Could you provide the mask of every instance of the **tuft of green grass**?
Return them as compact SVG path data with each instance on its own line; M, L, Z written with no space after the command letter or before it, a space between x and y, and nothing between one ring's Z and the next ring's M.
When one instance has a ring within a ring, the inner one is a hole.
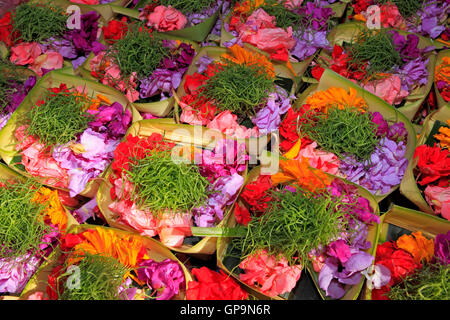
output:
M25 116L25 123L30 125L27 129L28 134L35 137L43 144L48 147L53 147L57 145L62 145L76 139L78 135L88 128L89 122L93 121L95 117L86 111L92 102L90 98L78 94L74 92L64 91L56 93L47 91L44 95L42 104L33 106L29 112Z
M350 45L349 51L350 61L349 65L359 66L369 62L367 69L366 67L367 78L371 75L378 73L382 73L389 72L395 65L400 66L404 64L399 52L395 48L391 34L385 29L378 30L368 29L363 29L353 41Z
M244 118L255 115L257 107L261 106L267 99L270 93L276 89L272 79L268 78L262 67L257 65L251 65L239 64L228 60L224 66L216 66L220 70L206 81L198 90L200 93L197 97L209 99L222 110L228 110Z
M426 264L420 269L402 279L402 282L393 286L387 294L390 300L450 300L450 270L448 266L437 263L433 264Z
M122 38L114 42L105 54L105 58L111 58L113 62L119 66L121 79L110 79L116 81L122 80L125 81L135 72L138 79L144 79L151 75L163 59L169 55L168 49L163 46L163 40L155 34L149 33L143 23L138 23L129 25L127 34Z
M341 198L332 197L330 193L325 190L319 194L298 188L295 192L284 190L272 191L271 195L273 199L266 211L261 217L255 217L248 223L246 236L241 238L234 238L234 247L242 248L242 258L255 254L265 249L269 254L277 257L282 254L291 264L298 263L298 258L302 261L306 261L309 253L313 250L326 245L338 237L341 232L346 228L347 219Z
M368 160L378 144L378 138L376 134L377 125L372 121L371 116L368 112L360 112L355 108L350 106L344 109L331 106L326 113L315 115L317 121L310 121L306 123L302 123L299 127L302 133L306 134L308 137L317 142L318 146L327 151L335 154L342 159L346 157L347 153L355 156L361 160Z
M57 6L53 6L51 2L48 4L24 3L16 7L15 13L13 15L13 32L18 31L21 39L25 42L37 42L39 43L52 37L57 37L63 35L66 30L67 32L67 22L68 16L63 9Z
M69 273L61 275L58 279L59 284L61 279L65 280L63 284L64 291L59 297L60 300L120 300L119 289L124 281L124 277L131 270L121 263L115 258L98 254L93 254L85 253L84 257L77 266L80 271L79 286L75 283L72 283L77 279L65 278Z
M31 180L25 182L0 180L0 245L0 258L12 258L24 255L27 253L33 254L39 251L39 246L44 235L50 232L51 228L44 222L42 212L47 204L41 204L31 201L36 191L40 188L39 184Z
M133 164L130 170L126 172L126 177L133 185L132 198L139 207L150 210L156 215L158 215L169 209L172 213L182 212L186 212L205 203L211 191L208 189L210 185L206 178L201 175L196 164L190 164L179 161L174 161L171 157L170 151L152 151L141 159L130 159Z

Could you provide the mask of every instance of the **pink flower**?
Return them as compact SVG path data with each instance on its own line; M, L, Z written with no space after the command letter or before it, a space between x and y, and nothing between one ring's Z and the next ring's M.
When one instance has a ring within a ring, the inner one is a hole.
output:
M166 7L161 5L155 8L148 16L145 16L145 10L141 12L139 18L142 20L148 20L147 25L154 27L158 31L162 32L183 29L187 22L187 19L181 12L170 6Z
M117 221L123 223L137 231L139 234L151 237L153 237L157 235L158 220L149 212L138 209L134 203L132 205L129 201L123 200L115 201L107 207L114 213L118 216ZM119 181L122 179L118 179L115 181Z
M444 219L450 220L450 187L443 188L443 187L428 185L424 191L426 200L434 210L436 214L441 214Z
M34 293L29 296L28 296L27 300L44 300L44 293L40 291L38 291Z
M408 96L409 93L406 91L401 89L401 79L395 75L391 75L390 77L383 79L371 81L365 84L363 88L376 95L384 100L388 103L392 105L396 105L401 103L404 98Z
M180 116L180 122L182 123L186 123L192 125L207 125L210 121L205 117L204 117L202 113L195 110L190 106L184 102L180 101L180 107L182 108L182 112Z
M386 4L381 6L381 23L384 28L391 28L389 27L397 28L401 28L401 26L405 24L405 22L401 14L398 9L398 7L394 4Z
M166 246L171 247L178 247L182 246L185 236L191 236L192 217L192 213L174 213L168 212L164 213L159 222L158 231L161 242Z
M33 63L29 66L29 69L33 70L34 72L40 76L44 75L43 74L43 69L51 70L58 69L62 68L64 60L61 54L57 52L49 51L37 57Z
M240 280L251 286L257 285L260 286L260 291L264 294L273 297L291 291L295 286L300 277L302 269L301 265L288 266L288 262L285 258L280 256L279 259L268 255L266 250L264 250L248 257L240 263L239 267L244 269L245 273L240 274Z
M11 48L11 54L10 61L16 65L25 65L34 63L36 59L42 52L40 47L38 43L28 43L24 42L26 43L21 43Z
M292 10L293 9L299 8L303 2L303 0L286 0L283 4L285 7Z
M256 33L246 36L242 37L242 41L249 43L264 51L271 53L276 52L281 48L285 48L289 51L291 49L295 46L296 42L292 35L292 27L288 27L285 31L281 28L269 28L259 29Z
M233 114L228 110L226 110L217 115L207 126L210 129L214 129L219 131L233 138L242 138L259 137L259 131L257 127L251 129L244 126L242 126L237 123L237 116Z
M90 62L90 67L92 71L98 75L103 74L100 72L103 66L104 68L104 75L102 75L101 82L103 84L114 88L124 93L129 101L133 102L139 99L139 92L136 90L137 84L136 72L132 74L127 84L123 80L117 81L121 78L119 66L115 64L109 59L105 63L104 58L105 52L103 51L94 57Z
M312 142L300 150L296 158L295 159L300 161L304 157L308 159L311 167L316 168L328 173L335 175L338 173L339 164L339 160L335 154L321 150L316 150L317 144L316 142Z
M54 187L67 188L69 184L68 173L66 169L61 168L58 162L45 152L45 146L40 143L34 138L32 136L28 136L25 132L26 126L22 126L16 129L15 134L16 139L21 142L16 145L16 149L22 154L22 161L21 163L25 168L28 173L34 176L44 178L43 183Z
M253 29L272 28L276 28L276 19L275 17L268 14L262 9L257 9L249 16L245 24Z

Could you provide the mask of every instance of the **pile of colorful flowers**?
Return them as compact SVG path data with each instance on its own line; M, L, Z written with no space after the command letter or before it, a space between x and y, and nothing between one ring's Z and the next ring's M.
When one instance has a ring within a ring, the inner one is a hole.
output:
M116 147L125 133L132 119L130 110L125 108L118 102L113 103L105 96L98 94L96 98L89 97L84 87L69 88L63 83L56 87L48 88L45 92L28 111L25 116L17 120L14 135L17 142L15 146L18 155L13 163L20 165L22 170L31 176L36 177L43 183L52 187L70 190L70 196L74 197L84 191L89 182L100 176L113 160L113 154Z
M257 137L277 130L281 122L281 118L290 108L295 97L287 90L276 84L276 74L273 64L264 56L258 53L250 51L238 45L234 45L227 50L218 51L211 49L204 54L199 53L199 58L195 61L196 71L186 76L183 88L184 94L179 97L182 111L180 121L188 124L205 126L210 129L214 129L234 138L244 138ZM218 59L212 56L222 53Z
M224 25L225 30L236 37L223 45L228 46L236 43L243 44L249 44L269 54L270 59L287 62L301 62L313 56L318 50L330 47L327 38L331 19L333 15L333 10L326 6L335 1L309 1L285 0L281 1L271 0L259 0L255 1L248 0L237 2L234 7L232 13Z
M280 160L281 171L273 175L268 175L249 172L253 180L245 186L236 205L234 218L238 224L246 226L244 234L230 242L227 255L236 250L236 254L240 254L239 271L238 278L251 287L255 288L268 297L274 297L288 294L295 288L303 270L308 267L318 274L318 285L324 296L336 299L342 298L351 287L361 284L364 278L362 272L372 264L374 257L370 252L375 240L368 237L368 230L379 222L376 203L368 192L369 199L361 195L357 187L339 178L330 176L317 169L310 168L306 158L302 158L302 162L294 160Z
M165 40L152 32L145 26L124 16L120 19L110 20L107 25L102 27L104 39L108 45L105 50L97 52L89 61L89 69L92 75L102 83L123 92L131 102L150 102L163 100L172 96L173 91L177 89L192 60L196 53L192 45L183 42L172 40Z
M0 20L0 42L3 42L10 51L10 61L16 65L26 66L40 76L51 70L63 68L65 59L71 63L74 69L78 68L87 58L91 52L97 53L103 49L103 45L98 41L99 31L100 14L95 11L90 11L81 15L79 28L71 29L67 26L70 15L65 12L66 8L45 3L27 2L18 6L12 11L5 14Z
M409 235L405 234L394 241L387 241L378 246L375 259L374 272L369 277L370 288L372 288L372 299L377 300L445 300L449 298L450 294L448 286L449 274L448 264L450 263L450 231L446 234L439 234L433 239L429 239L424 236L420 230Z
M450 154L449 150L450 146L450 119L445 123L438 121L434 122L437 129L437 134L432 134L427 143L421 145L416 148L414 156L417 160L417 165L415 168L415 174L419 188L424 195L425 199L436 215L440 215L445 219L450 220Z
M379 111L371 112L365 100L352 88L347 89L336 87L332 87L326 90L320 90L308 96L303 105L290 109L280 126L280 135L283 139L279 147L286 157L299 160L307 158L311 166L334 175L339 175L365 188L374 194L382 195L387 193L400 184L409 161L405 156L406 146L408 135L403 122L388 122Z
M416 1L394 0L389 1L379 0L353 0L352 3L353 13L354 11L353 19L363 21L373 21L374 10L367 10L372 6L377 6L380 20L380 25L384 28L392 28L417 33L435 39L440 37L447 42L450 38L450 29L446 23L450 9L450 5L448 1L444 0L440 0L426 1L422 0Z
M319 58L319 64L315 65L311 71L313 77L320 81L324 68L328 68L360 85L364 89L376 95L392 105L398 107L404 106L406 98L425 87L430 81L430 74L427 68L430 61L430 55L434 47L421 45L419 37L415 34L401 34L395 30L383 29L379 30L366 29L360 29L353 38L340 45L335 44L329 58L324 56ZM346 24L339 27L345 28Z

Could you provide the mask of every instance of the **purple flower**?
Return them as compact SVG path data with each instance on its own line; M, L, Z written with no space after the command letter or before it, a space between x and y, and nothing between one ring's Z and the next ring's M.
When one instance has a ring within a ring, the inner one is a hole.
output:
M94 211L97 206L97 202L96 197L95 195L94 197L82 206L79 208L73 211L72 214L76 219L79 224L83 223L87 220L92 217L96 217Z
M297 40L295 46L291 49L290 54L295 57L298 61L302 61L306 59L316 53L319 48L329 48L330 44L326 37L328 32L324 31L320 31L306 30L300 34L296 33L293 37Z
M13 258L0 258L0 293L20 294L30 279L36 271L40 264L40 260L37 256L27 253L25 255Z
M420 57L415 59L408 62L400 67L395 66L393 70L394 74L398 76L401 80L401 88L409 92L413 91L416 88L423 85L426 85L428 81L428 71L426 67L429 61L429 59L424 60Z
M246 147L245 143L238 143L236 140L225 139L217 142L217 143L213 151L205 150L199 155L196 154L195 162L199 164L199 170L201 175L206 178L211 184L219 178L225 176L229 176L235 173L242 173L246 168L246 161L250 158L246 153Z
M161 94L162 98L164 99L172 95L172 91L177 89L181 82L182 78L192 61L196 53L192 46L184 43L183 43L176 47L171 49L175 53L171 56L167 57L162 60L158 68L147 78L140 81L140 96L142 99L151 97L157 94ZM172 42L166 40L165 46L169 48L173 47Z
M359 162L352 156L350 156L341 161L339 171L345 175L347 179L364 187L374 194L378 193L383 194L389 192L391 188L400 184L407 167L408 160L405 156L406 147L404 141L395 142L386 137L381 140L372 154L370 160L363 163Z
M389 129L389 131L387 135L387 138L396 142L403 141L406 143L407 135L407 131L403 122L397 122L392 125Z
M89 127L97 131L102 132L108 132L108 137L117 138L121 138L125 134L128 127L131 122L132 115L130 109L123 110L123 106L119 102L115 102L109 106L103 105L98 108L98 112L94 112L96 118L95 121L89 123Z
M325 291L326 295L334 299L339 299L343 297L345 293L345 285L356 285L361 281L362 275L362 271L366 269L372 264L374 257L366 252L360 251L351 255L345 263L340 263L339 259L332 257L327 258L324 265L320 271L318 279L320 288Z
M161 262L157 262L150 259L140 263L137 270L138 279L141 281L145 281L149 287L158 291L157 296L157 300L168 300L179 293L185 281L183 270L177 262L170 259L167 259ZM162 289L162 291L157 290Z
M323 8L318 4L311 2L307 2L306 5L300 8L292 10L294 12L298 14L303 17L302 25L310 26L313 30L320 31L326 30L328 26L328 20L333 14L333 10L330 8Z
M450 231L448 231L447 234L440 234L435 237L435 241L434 254L437 261L441 264L445 265L449 265L450 263Z
M232 204L236 198L240 189L244 182L244 178L240 175L236 173L219 178L211 187L213 191L205 205L199 208L194 208L192 211L196 225L200 227L213 227L217 221L221 221L223 219L225 206Z
M165 92L168 96L172 96L172 90L177 89L180 84L182 79L183 73L177 71L173 71L166 69L157 69L146 79L141 80L139 94L140 92L140 98L146 98L151 97L157 94L157 93L161 93L163 98L167 98L164 94Z
M202 56L201 56L197 62L196 63L197 68L198 68L197 72L200 73L201 73L207 69L208 65L212 63L215 60L206 54Z
M277 91L269 94L266 106L259 111L252 120L252 121L258 128L261 134L269 133L277 129L281 122L281 115L287 112L291 105L291 100L296 98L294 96L290 96L281 88L277 87Z

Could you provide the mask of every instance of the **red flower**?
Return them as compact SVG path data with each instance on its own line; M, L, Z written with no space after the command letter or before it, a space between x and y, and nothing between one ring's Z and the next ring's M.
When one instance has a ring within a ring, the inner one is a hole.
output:
M127 19L126 17L122 17L121 21L117 20L113 20L109 21L107 25L102 27L105 41L110 44L117 40L121 39L127 32L128 30Z
M200 86L201 86L210 78L202 74L200 74L196 72L192 75L188 75L186 76L186 80L184 86L185 92L188 94L196 94Z
M11 47L18 43L19 34L17 31L13 32L12 31L13 28L11 16L11 12L7 12L0 20L0 41L5 43L6 47Z
M419 157L417 167L419 170L421 179L418 183L423 186L431 183L450 175L450 153L448 149L442 149L435 144L433 147L422 145L416 148L414 158Z
M191 281L188 283L188 287L186 291L186 300L244 300L248 298L248 293L245 292L233 278L227 275L220 269L218 273L205 267L191 269L193 276L196 277L197 281Z
M256 181L250 183L245 186L241 195L242 197L250 206L252 213L259 215L265 212L266 208L268 207L268 203L272 198L267 192L272 186L271 179L271 175L260 175Z
M366 11L366 10L369 6L373 4L371 0L354 0L352 5L355 13L358 14L362 12L362 11Z
M251 220L250 212L248 210L245 206L239 206L239 205L236 201L235 212L235 216L237 223L241 224L242 225L247 226L248 224Z
M58 278L63 272L63 265L58 265L58 266L54 268L48 277L46 292L49 298L49 300L58 300L58 298L63 292L63 287L60 283L60 281L58 285Z
M415 262L413 256L405 250L397 248L393 242L386 242L377 247L375 262L375 264L382 264L390 270L391 274L391 278L389 284L377 290L372 290L372 299L387 300L388 298L382 294L389 292L391 287L402 281L402 279L411 274L416 270L422 268L422 265Z
M324 68L319 65L317 65L313 67L311 71L312 76L319 82L322 75L325 70Z
M69 251L78 244L83 242L86 238L81 234L72 234L68 233L61 237L60 242L61 249L63 252L68 251Z
M304 104L300 109L296 110L292 108L289 109L284 119L281 123L279 128L280 134L283 140L280 144L280 148L282 152L286 152L290 150L295 144L300 137L297 127L298 129L299 124L304 123L310 119L304 116L306 112L310 110L310 106L308 104ZM312 142L311 140L305 137L302 137L302 147Z

